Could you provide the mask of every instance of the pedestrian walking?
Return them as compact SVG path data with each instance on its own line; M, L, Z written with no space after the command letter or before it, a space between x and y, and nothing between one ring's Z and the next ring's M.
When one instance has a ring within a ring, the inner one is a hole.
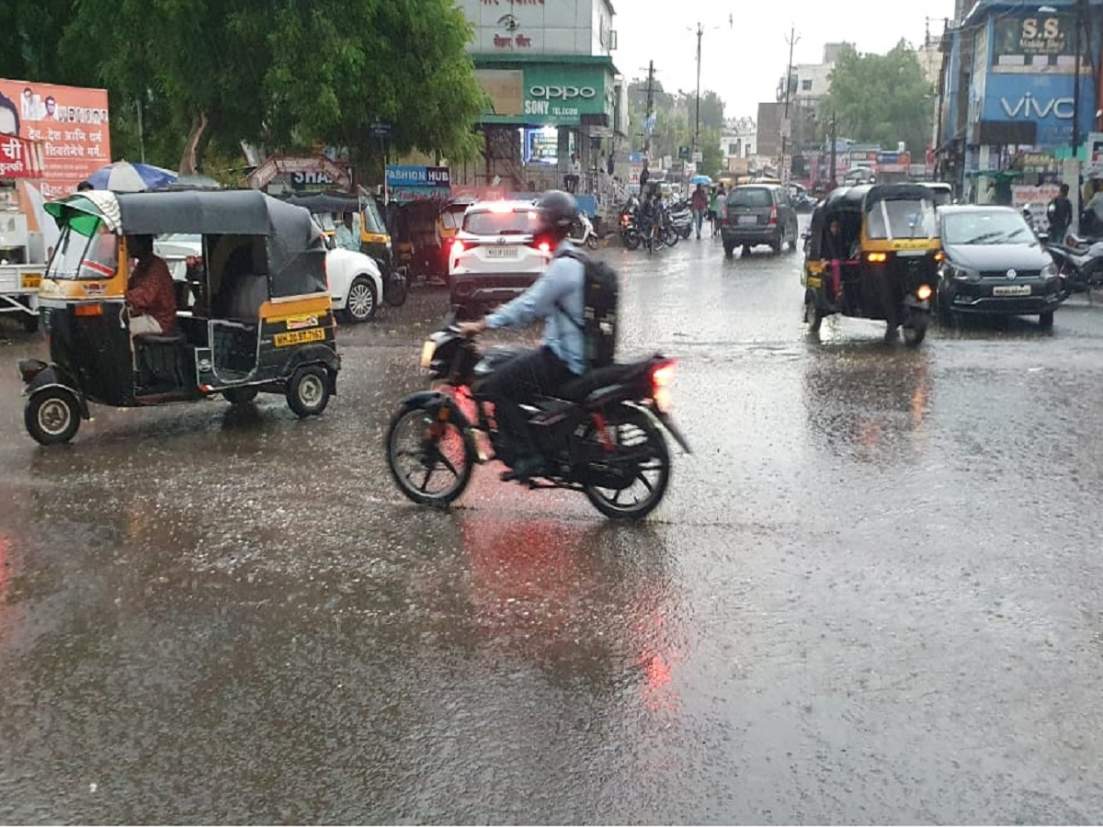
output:
M700 241L702 227L706 213L708 209L708 197L703 184L698 184L695 189L691 197L691 206L694 218L694 224L696 232L696 238Z
M710 204L709 215L712 227L712 234L713 238L718 236L720 229L722 202L722 198L726 201L724 184L720 184L719 186L713 189Z

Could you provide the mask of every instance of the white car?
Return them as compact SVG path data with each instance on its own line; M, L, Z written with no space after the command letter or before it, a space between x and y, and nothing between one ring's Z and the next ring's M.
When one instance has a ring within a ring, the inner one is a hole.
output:
M334 241L327 235L326 271L333 309L341 314L346 321L356 323L370 320L375 314L383 295L382 277L377 261L362 253L333 247ZM154 243L155 253L165 261L175 281L186 281L187 258L199 258L203 256L201 236L192 234L174 234L158 237Z
M514 298L531 286L546 268L551 258L550 244L534 239L540 217L531 201L491 201L475 203L466 209L462 225L448 253L451 299L452 307L466 315L473 315Z

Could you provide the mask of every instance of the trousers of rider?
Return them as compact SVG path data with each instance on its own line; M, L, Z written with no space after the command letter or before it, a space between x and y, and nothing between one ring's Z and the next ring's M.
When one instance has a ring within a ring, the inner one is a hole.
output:
M521 404L533 401L538 397L552 394L565 383L575 377L566 364L546 346L524 353L509 361L494 373L482 387L481 392L495 403L495 417L500 432L515 445L517 457L534 456L539 453L534 443L525 417L520 408Z
M832 295L837 303L841 298L841 262L837 259L831 259Z

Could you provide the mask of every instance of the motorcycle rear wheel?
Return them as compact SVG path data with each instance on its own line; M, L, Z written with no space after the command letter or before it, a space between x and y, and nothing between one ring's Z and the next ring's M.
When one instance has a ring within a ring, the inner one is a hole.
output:
M401 492L415 503L444 508L460 497L470 481L476 455L476 448L463 417L456 411L444 422L434 410L407 403L392 418L386 438L387 459L390 472ZM443 487L429 487L435 481L443 481Z
M645 454L645 458L637 462L636 472L629 487L616 490L593 485L584 485L584 491L591 504L606 517L615 520L642 520L660 504L670 481L672 468L668 447L664 435L651 417L640 409L622 404L607 413L607 431L617 448L618 453L628 450ZM589 440L598 438L592 427L584 438Z

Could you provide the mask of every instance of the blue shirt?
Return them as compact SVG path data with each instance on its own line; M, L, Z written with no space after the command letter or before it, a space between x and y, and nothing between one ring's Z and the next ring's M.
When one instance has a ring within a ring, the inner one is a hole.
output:
M572 319L581 324L583 319L585 271L582 263L561 253L575 251L573 246L564 239L556 249L556 255L544 273L527 291L486 318L487 326L492 329L528 326L537 319L545 319L544 343L576 376L585 373L584 340L582 332ZM557 304L572 316L566 319Z

